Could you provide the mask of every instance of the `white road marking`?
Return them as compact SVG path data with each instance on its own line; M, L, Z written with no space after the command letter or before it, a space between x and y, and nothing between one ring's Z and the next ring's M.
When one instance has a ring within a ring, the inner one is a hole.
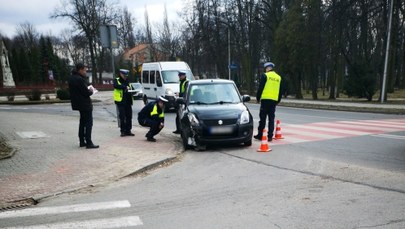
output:
M130 216L126 217L114 218L99 219L83 221L79 221L63 223L45 224L29 226L13 227L9 227L6 229L45 229L54 228L63 229L80 228L91 229L114 228L120 228L134 226L143 225L143 223L138 216Z
M394 139L401 140L405 140L405 136L396 135L384 134L376 134L378 135L373 135L371 136L385 138Z
M48 136L43 132L41 131L23 131L21 132L16 132L18 136L19 135L22 138L26 139L28 138L30 139L43 138Z
M403 125L405 119L383 119L381 120L369 120L347 121L323 122L300 124L291 124L283 125L283 135L284 139L273 141L276 145L283 144L292 144L296 143L317 141L349 137L358 136L371 135L377 137L396 139L403 140L405 137L396 135L383 134L387 133L405 130L405 125Z
M30 208L19 210L14 210L10 211L0 212L0 219L4 218L19 217L35 216L39 215L60 214L74 212L78 212L93 211L110 209L119 208L127 208L131 206L130 202L126 200L124 201L103 202L97 203L79 204L75 205L61 206L48 207Z

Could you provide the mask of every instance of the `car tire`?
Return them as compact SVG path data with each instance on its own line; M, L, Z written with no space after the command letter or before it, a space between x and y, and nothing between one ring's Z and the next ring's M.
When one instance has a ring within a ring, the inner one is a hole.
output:
M187 150L191 148L188 144L189 131L187 130L183 130L182 128L181 132L181 136L184 149L185 150Z
M244 142L244 146L251 146L252 144L252 140L251 140Z
M148 99L146 95L144 95L143 98L144 105L147 105L148 103Z
M205 151L206 149L206 145L202 144L197 142L196 145L195 150L198 151Z

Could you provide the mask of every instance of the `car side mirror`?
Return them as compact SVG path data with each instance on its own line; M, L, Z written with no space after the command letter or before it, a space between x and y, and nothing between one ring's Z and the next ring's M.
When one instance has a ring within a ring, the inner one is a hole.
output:
M242 101L245 102L249 102L251 100L249 95L243 95L242 97Z

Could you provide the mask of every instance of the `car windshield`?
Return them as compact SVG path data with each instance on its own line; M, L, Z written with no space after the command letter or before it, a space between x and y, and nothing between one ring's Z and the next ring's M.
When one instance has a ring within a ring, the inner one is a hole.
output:
M192 85L189 89L189 104L217 104L236 103L240 103L241 99L237 90L233 83L218 83L216 84L204 84Z
M167 71L162 71L163 82L166 83L179 83L179 77L178 75L179 71L175 70L169 70ZM185 70L187 79L191 80L193 79L193 75L192 75L191 71L187 70Z
M135 89L142 89L142 85L139 83L132 83L132 88Z

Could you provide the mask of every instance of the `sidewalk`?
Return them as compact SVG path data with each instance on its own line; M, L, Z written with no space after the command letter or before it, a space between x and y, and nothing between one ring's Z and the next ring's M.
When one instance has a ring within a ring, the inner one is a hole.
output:
M41 198L113 181L132 174L142 172L149 168L163 164L176 158L182 151L181 143L172 135L163 131L156 136L157 142L153 143L146 141L145 135L148 129L137 125L133 127L134 137L120 137L116 122L94 119L93 132L93 142L100 145L100 149L85 149L78 146L77 132L79 117L16 112L0 111L0 117L1 135L6 138L9 145L17 148L17 152L11 157L0 161L0 211L9 208L32 204Z
M178 136L174 136L169 130L163 131L157 136L157 143L147 142L144 136L148 129L135 124L133 130L136 136L132 137L120 137L116 122L110 122L94 118L93 135L93 142L100 145L100 149L91 149L79 148L78 143L77 132L79 117L77 112L77 117L67 116L39 114L35 113L0 111L0 135L6 138L9 145L17 148L17 152L11 157L0 161L0 211L9 208L32 204L41 198L109 182L132 174L141 172L177 158L183 150ZM373 112L400 114L405 114L405 105L346 102L314 101L310 100L283 99L280 106L341 110ZM97 93L93 99L111 102L111 91ZM252 103L256 99L252 97Z
M286 98L288 99L283 98L281 101L280 106L292 107L301 108L318 109L331 110L348 111L363 112L377 113L390 114L405 114L405 104L391 104L385 103L357 102L335 101L308 100L302 100L294 99ZM255 101L255 98L251 99Z

